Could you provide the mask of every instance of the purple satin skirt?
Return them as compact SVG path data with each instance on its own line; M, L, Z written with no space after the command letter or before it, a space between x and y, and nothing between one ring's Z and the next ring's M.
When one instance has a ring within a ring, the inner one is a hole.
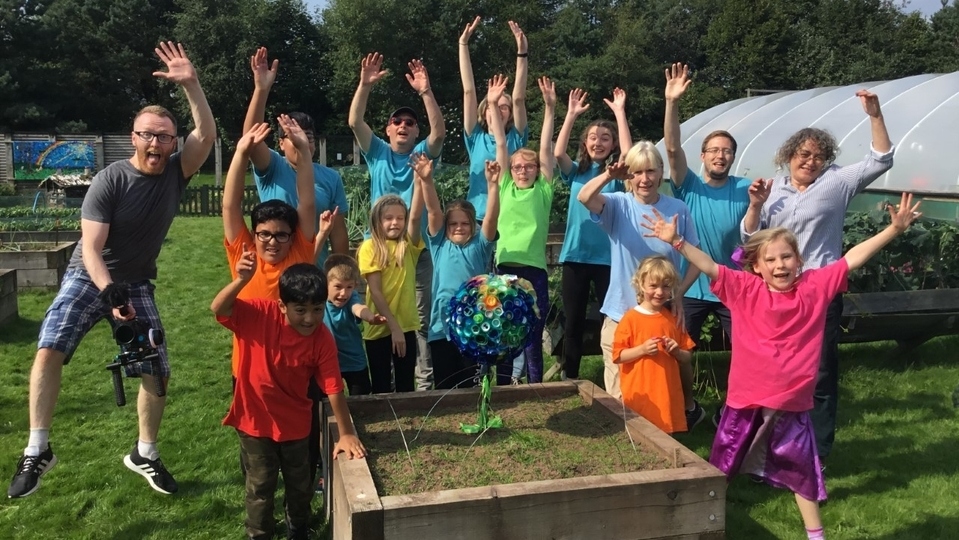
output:
M827 497L811 421L808 412L785 412L766 408L738 409L726 406L722 413L721 419L712 447L709 461L731 478L740 473L759 477L772 486L789 490L811 501L824 501Z

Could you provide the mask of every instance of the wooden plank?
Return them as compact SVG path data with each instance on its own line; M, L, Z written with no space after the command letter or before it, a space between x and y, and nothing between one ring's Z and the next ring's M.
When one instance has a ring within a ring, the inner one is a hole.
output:
M687 468L493 486L382 498L386 540L421 540L425 538L493 539L514 540L534 538L575 539L595 538L626 539L668 538L722 532L725 527L725 500L726 478L717 470Z
M873 293L863 293L845 294L843 316L879 314L888 313L903 313L947 311L959 311L959 289L938 289L934 290L904 291Z
M12 294L16 294L17 288L17 273L16 269L0 269L0 297Z
M369 470L367 459L329 459L329 464L333 491L331 504L334 533L334 540L384 540L383 509ZM339 439L337 425L332 412L328 413L327 447L331 449Z
M422 410L427 411L438 403L447 407L476 404L478 392L474 389L456 389L454 390L438 390L358 396L348 398L349 408L354 412L380 411L391 404L396 411ZM491 399L493 403L508 403L536 398L552 398L557 396L574 395L578 389L570 380L561 382L533 384L514 386L493 386Z
M921 337L933 337L937 335L947 335L959 333L959 310L951 313L927 313L861 316L854 316L843 322L843 331L840 337L840 341L846 343L891 340L908 340Z

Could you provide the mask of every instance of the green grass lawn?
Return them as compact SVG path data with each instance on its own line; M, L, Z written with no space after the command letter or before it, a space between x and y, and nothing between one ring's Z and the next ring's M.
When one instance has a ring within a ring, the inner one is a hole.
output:
M110 376L104 367L118 351L105 324L98 325L82 344L66 371L50 440L61 462L45 477L40 491L25 499L3 499L0 505L0 538L155 539L178 538L215 539L243 537L244 508L235 433L220 424L230 400L229 334L215 323L207 307L218 289L228 279L219 218L176 218L160 258L157 299L166 327L174 373L159 444L163 459L180 483L180 493L163 497L120 463L137 437L133 381L127 381L128 405L119 409L114 403ZM910 539L959 538L959 452L954 451L959 424L950 396L959 381L958 338L941 338L903 357L889 358L893 345L885 343L843 347L839 431L826 476L830 499L822 514L830 539ZM54 293L33 292L20 294L20 321L0 329L0 472L9 480L27 437L27 385L39 323ZM727 537L733 539L805 539L792 494L740 479L731 483L727 495ZM727 354L702 354L698 355L701 401L710 413L718 400L716 381L724 381L728 366ZM676 438L705 458L715 431L707 421L693 433ZM601 384L602 361L598 356L584 359L582 375Z

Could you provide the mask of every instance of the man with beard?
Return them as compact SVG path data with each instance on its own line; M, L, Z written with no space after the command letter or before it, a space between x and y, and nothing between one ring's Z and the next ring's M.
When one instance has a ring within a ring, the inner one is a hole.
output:
M432 159L439 158L446 133L445 125L440 108L432 92L426 68L418 59L408 63L410 74L405 75L410 85L423 100L430 126L430 132L426 139L417 143L419 133L418 116L411 107L401 107L391 114L385 129L388 143L374 134L364 117L371 88L389 72L382 70L383 55L371 53L362 60L360 80L350 108L349 124L368 165L371 181L371 206L384 194L399 194L409 209L412 199L414 174L409 162L412 155L421 153ZM428 250L423 250L416 266L416 297L421 326L417 336L418 350L416 372L417 390L428 390L432 383L432 369L427 338L430 316L432 261Z
M113 163L97 174L81 207L81 241L71 259L59 291L43 320L29 386L30 435L7 494L9 498L26 497L39 489L40 478L58 462L49 444L49 432L61 382L62 370L83 337L95 323L111 314L116 321L134 320L156 330L162 330L154 299L154 286L150 280L157 278L156 259L190 178L207 158L216 136L215 122L193 67L181 44L163 43L155 51L169 69L153 74L181 86L189 102L195 126L179 152L175 152L177 128L173 115L165 108L154 105L143 108L134 118L131 139L135 152L131 159ZM168 495L177 491L177 484L160 459L156 444L166 398L157 395L156 376L165 389L170 373L165 344L159 344L160 372L155 374L150 361L127 365L127 375L142 377L137 402L139 438L123 461L127 467L145 478L154 490Z
M728 131L713 131L706 136L702 143L701 158L705 171L705 178L700 177L689 167L681 143L678 103L691 83L688 66L677 63L666 69L664 142L671 171L671 186L675 195L686 203L693 218L700 241L699 247L718 263L734 268L731 256L740 242L739 225L749 206L748 190L751 183L748 179L729 175L737 149L736 141ZM731 320L729 311L710 290L708 277L701 274L682 298L686 329L699 347L701 327L710 313L716 314L728 339L731 334ZM686 419L690 429L706 415L698 409L695 416Z

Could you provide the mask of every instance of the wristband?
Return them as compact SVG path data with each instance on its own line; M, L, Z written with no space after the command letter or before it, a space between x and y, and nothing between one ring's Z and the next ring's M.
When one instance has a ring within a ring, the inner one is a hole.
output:
M675 250L680 251L685 244L685 240L681 235L678 240L674 241L672 244L672 246Z
M428 87L422 91L417 94L422 97L423 96L431 90L431 87Z
M526 53L517 53L517 58L527 58L528 56L528 52Z

